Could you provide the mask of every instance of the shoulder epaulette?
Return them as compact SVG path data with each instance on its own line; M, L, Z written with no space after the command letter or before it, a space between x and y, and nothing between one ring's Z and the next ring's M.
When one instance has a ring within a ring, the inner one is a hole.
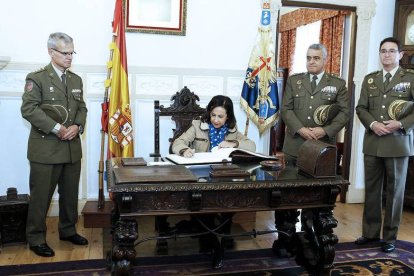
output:
M374 71L368 74L367 73L367 77L369 75L375 75L381 72L381 70L376 70L378 71Z
M68 72L76 76L80 76L78 75L72 71L68 69L67 68L67 72Z
M339 79L342 79L339 75L332 73L326 73L331 77Z
M43 66L42 68L39 68L38 70L31 72L34 73L38 73L42 72L46 70Z
M302 72L301 73L297 73L290 75L293 76L305 75L307 73Z
M414 70L412 69L405 69L405 71L410 73L414 74Z

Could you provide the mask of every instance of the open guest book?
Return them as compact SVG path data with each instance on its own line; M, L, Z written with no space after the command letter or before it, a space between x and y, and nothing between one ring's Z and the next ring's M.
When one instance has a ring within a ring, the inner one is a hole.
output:
M194 156L189 158L184 157L174 154L168 154L165 158L172 162L176 164L185 165L204 164L225 163L238 163L259 162L265 160L278 160L277 157L254 152L243 149L237 148L222 148L214 147L211 152L206 152L194 153Z

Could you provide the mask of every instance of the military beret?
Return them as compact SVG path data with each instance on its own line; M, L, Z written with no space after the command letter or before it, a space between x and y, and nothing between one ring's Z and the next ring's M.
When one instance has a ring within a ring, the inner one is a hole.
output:
M315 111L313 115L314 122L318 125L322 126L329 122L331 120L338 114L339 110L340 110L339 105L335 104L330 104L332 105L322 105L318 107Z
M39 106L48 116L58 123L63 124L65 123L68 117L68 112L66 108L64 106L60 105L43 104Z
M394 120L399 120L405 117L414 111L414 102L410 101L400 100L394 100L390 105L388 109L388 115Z

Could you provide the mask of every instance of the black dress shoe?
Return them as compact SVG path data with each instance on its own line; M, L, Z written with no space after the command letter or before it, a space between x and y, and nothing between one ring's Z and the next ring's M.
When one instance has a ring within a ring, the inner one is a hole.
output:
M74 234L74 235L67 237L60 237L60 240L67 241L71 242L72 244L79 245L86 245L88 244L88 240L87 239L83 237L78 234Z
M356 240L355 239L355 244L360 245L368 244L369 243L377 242L381 239L377 238L369 238L362 236L360 237Z
M42 244L34 246L30 246L30 250L31 250L36 254L39 256L46 257L53 257L55 254L55 252L45 243Z
M385 253L389 253L394 251L396 247L395 246L393 243L384 243L381 247L382 251Z
M223 267L223 253L221 249L216 250L218 251L214 250L213 253L213 258L212 265L213 269L219 269Z

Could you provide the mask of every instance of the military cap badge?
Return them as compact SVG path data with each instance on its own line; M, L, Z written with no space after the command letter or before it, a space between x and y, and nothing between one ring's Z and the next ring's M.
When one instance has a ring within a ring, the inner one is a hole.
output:
M390 105L388 109L388 115L394 120L399 120L405 117L414 111L414 102L410 101L400 100L394 100Z
M317 108L314 113L313 116L314 121L317 125L322 126L324 125L331 120L338 114L339 110L339 105L335 104L330 104L332 105L322 105Z

